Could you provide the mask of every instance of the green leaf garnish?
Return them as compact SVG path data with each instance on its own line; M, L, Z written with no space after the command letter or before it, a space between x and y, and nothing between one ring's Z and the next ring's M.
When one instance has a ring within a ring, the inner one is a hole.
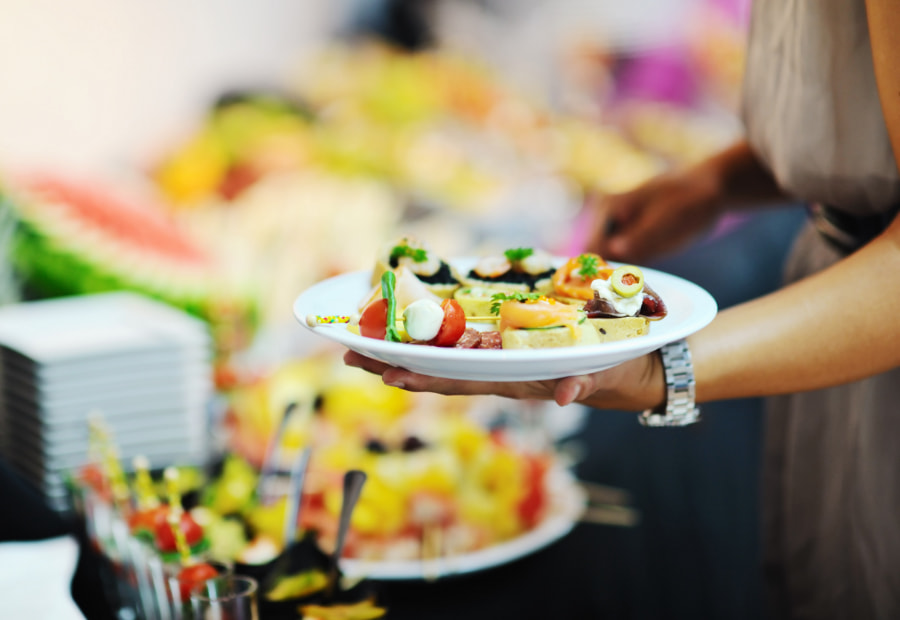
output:
M579 265L577 272L583 279L587 279L598 274L600 265L597 257L587 254L579 255L576 260Z
M510 263L517 263L532 255L535 251L531 248L513 248L505 251L504 254Z
M522 302L538 300L542 295L538 293L512 292L513 293L496 293L491 296L491 300L492 302L490 310L491 314L499 315L500 307L504 301L518 301Z
M393 271L385 271L382 275L381 281L383 298L387 300L388 304L386 314L386 327L385 340L393 342L401 342L400 335L396 328L396 300L395 291L396 277Z
M427 261L427 251L424 249L411 247L407 244L400 244L392 248L390 255L390 260L395 260L404 257L410 257L415 262L419 263Z

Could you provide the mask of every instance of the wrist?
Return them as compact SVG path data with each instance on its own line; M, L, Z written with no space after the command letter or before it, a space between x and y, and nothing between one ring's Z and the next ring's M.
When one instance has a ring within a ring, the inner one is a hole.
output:
M639 420L644 426L685 426L699 421L699 411L695 403L695 383L690 349L684 339L662 346L657 355L664 379L665 389L665 396L663 404L640 413Z

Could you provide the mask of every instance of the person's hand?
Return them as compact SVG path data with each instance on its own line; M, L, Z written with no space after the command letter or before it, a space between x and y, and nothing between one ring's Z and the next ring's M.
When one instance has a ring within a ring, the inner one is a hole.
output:
M719 215L722 203L721 181L713 167L698 166L688 170L660 175L629 192L592 199L587 206L593 211L594 223L592 234L588 237L585 249L610 259L638 262L678 249L709 228Z
M587 375L542 381L512 382L466 381L433 377L419 374L366 357L349 350L344 356L345 363L380 376L385 384L414 392L431 392L448 395L470 395L489 394L518 399L554 400L559 405L566 405L577 401L598 408L637 411L661 405L665 399L665 388L661 361L658 354L654 353L629 361L604 371Z

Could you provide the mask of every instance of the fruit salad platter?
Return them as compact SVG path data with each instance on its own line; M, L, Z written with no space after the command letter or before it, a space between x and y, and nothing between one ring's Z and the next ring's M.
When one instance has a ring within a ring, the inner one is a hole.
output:
M299 518L301 529L314 532L324 549L333 548L340 497L340 479L346 469L364 470L368 477L351 523L341 567L346 575L384 579L418 579L475 571L501 564L547 545L568 532L583 510L583 494L546 437L546 428L536 420L502 408L500 399L413 394L383 385L378 378L347 366L331 352L288 363L234 391L229 416L231 455L207 490L204 514L213 532L212 548L225 543L225 553L239 560L262 559L278 548L286 511L283 500L264 505L254 495L273 438L283 426L280 442L286 459L306 445L312 449Z
M387 245L372 269L344 274L316 284L302 293L294 303L294 315L306 328L366 356L424 374L455 379L510 381L550 379L599 371L647 353L705 327L717 313L716 301L704 289L679 277L653 269L610 263L594 253L562 258L531 248L510 248L502 255L443 260L417 239L402 238Z

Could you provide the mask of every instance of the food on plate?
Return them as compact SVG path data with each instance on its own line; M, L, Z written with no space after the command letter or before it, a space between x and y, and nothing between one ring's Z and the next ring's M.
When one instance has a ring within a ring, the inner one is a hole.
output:
M625 265L615 268L607 279L597 278L590 284L595 296L583 306L589 322L597 331L601 342L641 336L649 333L650 320L658 320L666 316L667 310L664 303L657 293L645 285L643 273L638 266Z
M594 344L598 343L597 332L588 322L586 314L575 306L535 293L515 293L507 294L499 293L494 296L494 304L492 311L499 316L499 329L503 349L525 349L563 347Z
M464 284L473 287L491 288L504 291L549 292L552 287L551 277L555 271L551 256L544 251L531 248L513 248L506 250L502 255L482 257L464 278Z
M584 253L569 259L555 271L552 277L552 293L554 297L567 302L576 304L591 300L594 296L594 292L591 286L592 281L599 278L608 278L613 269L601 256L591 253Z
M556 258L531 248L515 248L506 251L502 257L488 256L478 261L468 274L480 277L494 276L477 284L468 275L464 285L456 289L451 298L441 298L434 294L403 264L381 270L380 282L367 294L360 316L308 315L305 323L311 328L346 323L348 331L378 340L465 349L533 349L593 345L646 335L650 329L650 321L665 318L667 310L660 296L646 284L643 271L635 265L611 265L598 254L585 253L566 259Z
M454 297L463 309L467 317L485 317L490 315L490 310L493 303L492 296L499 291L495 288L490 288L483 286L462 286L454 293Z
M451 265L439 257L427 245L412 237L406 236L388 244L383 248L376 260L376 264L372 274L372 286L376 285L385 271L405 267L417 278L422 281L429 291L442 298L449 298L460 285L460 277Z
M397 308L400 313L409 305L418 299L429 299L439 303L442 298L434 293L405 266L400 266L389 271L394 274L395 279L394 292L397 302ZM382 284L377 282L358 306L361 311L373 302L384 297Z
M443 299L439 305L436 301L426 298L419 299L406 306L399 321L397 317L396 278L391 270L382 273L382 297L371 302L364 309L359 319L358 328L361 336L396 342L409 342L437 346L454 346L466 328L466 319L464 311L455 299Z

